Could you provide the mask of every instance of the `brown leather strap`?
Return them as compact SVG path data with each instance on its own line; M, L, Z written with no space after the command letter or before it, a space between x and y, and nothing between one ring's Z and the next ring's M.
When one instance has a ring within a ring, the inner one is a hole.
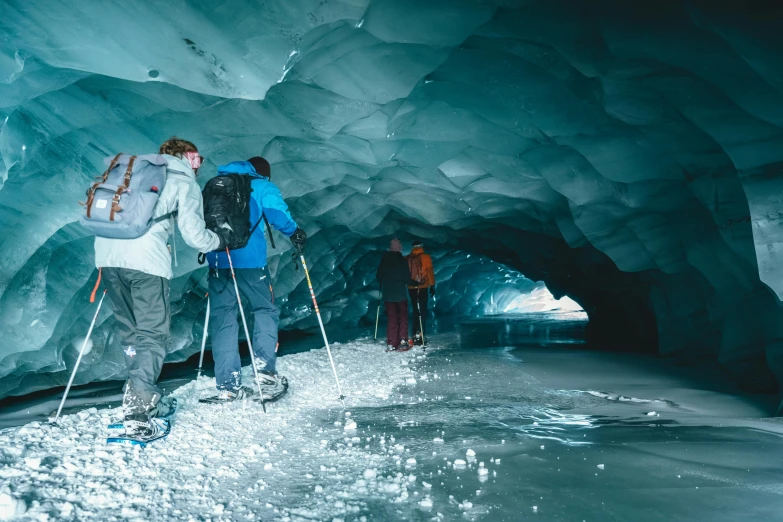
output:
M115 193L112 200L112 204L110 214L110 221L114 221L115 213L123 210L119 206L120 197L122 193L126 187L124 186L120 186Z
M116 166L120 158L123 153L122 152L117 154L111 162L108 168L104 173L102 177L102 182L106 182L107 179L111 170Z
M132 156L130 159L124 175L124 184L125 188L129 188L130 181L132 176L132 171L136 156Z
M93 184L91 188L88 191L88 198L86 203L87 211L87 218L91 218L91 208L94 198L94 194L96 189L102 182L98 182Z

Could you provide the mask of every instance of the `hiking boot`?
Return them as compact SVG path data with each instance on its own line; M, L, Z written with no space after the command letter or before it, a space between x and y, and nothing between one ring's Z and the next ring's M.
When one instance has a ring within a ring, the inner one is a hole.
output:
M411 349L411 345L407 339L403 339L400 343L397 349L397 351L405 352Z
M412 343L413 344L419 346L423 346L424 344L423 338L421 334L420 333L416 333L413 338Z
M123 422L125 434L126 437L140 439L150 438L156 434L157 425L152 422L150 416L145 414L134 414L130 415L126 415Z
M240 388L236 390L218 390L218 393L215 399L216 402L223 402L225 403L243 399L246 395L246 392L244 388Z
M177 400L168 395L160 399L154 407L150 410L149 415L152 418L168 418L173 414L177 406Z

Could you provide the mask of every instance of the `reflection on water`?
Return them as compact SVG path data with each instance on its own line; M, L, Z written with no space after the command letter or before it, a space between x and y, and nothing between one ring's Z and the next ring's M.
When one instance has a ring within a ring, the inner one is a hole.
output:
M582 312L543 312L525 314L492 316L484 318L464 320L458 324L457 332L459 344L466 346L482 347L536 345L543 346L554 344L583 344L585 340L585 330L588 320L586 313Z
M528 437L536 439L547 439L569 445L587 445L591 443L583 437L581 430L597 428L594 417L582 414L573 414L546 407L541 408L535 408L529 413L518 413L518 419L524 423L519 424L500 421L496 421L498 425L523 434Z

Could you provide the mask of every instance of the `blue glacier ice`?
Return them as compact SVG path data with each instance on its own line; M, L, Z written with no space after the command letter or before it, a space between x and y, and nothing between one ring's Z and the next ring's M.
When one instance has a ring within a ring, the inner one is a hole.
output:
M44 0L0 0L0 397L64 384L95 307L87 299L95 279L90 238L77 225L82 195L105 157L120 150L147 154L173 133L195 142L207 159L200 184L214 174L218 164L261 154L272 162L274 178L309 236L308 257L327 328L366 326L373 323L377 293L372 274L391 236L423 239L435 256L440 278L436 314L470 316L506 311L515 297L546 287L556 299L568 295L589 314L588 336L592 341L699 361L718 361L735 381L757 390L775 391L783 378L783 216L780 212L783 164L783 83L781 10L770 3L697 0L664 2L492 0L283 0L174 3L157 0L136 3ZM204 308L205 272L182 241L177 241L180 261L172 288L174 337L170 361L182 361L198 350ZM289 243L279 236L269 260L286 330L315 327L303 273L292 265ZM77 383L122 378L124 370L108 306L100 315L91 350L77 376Z

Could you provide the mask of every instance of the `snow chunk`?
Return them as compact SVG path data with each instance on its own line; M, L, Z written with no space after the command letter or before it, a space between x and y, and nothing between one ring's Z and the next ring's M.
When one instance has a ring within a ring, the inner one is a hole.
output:
M4 491L0 491L0 520L12 520L23 515L27 510L27 506L24 500L13 497L7 489L2 490Z
M40 468L41 462L41 458L39 457L25 457L24 460L26 466L32 469L36 470Z

